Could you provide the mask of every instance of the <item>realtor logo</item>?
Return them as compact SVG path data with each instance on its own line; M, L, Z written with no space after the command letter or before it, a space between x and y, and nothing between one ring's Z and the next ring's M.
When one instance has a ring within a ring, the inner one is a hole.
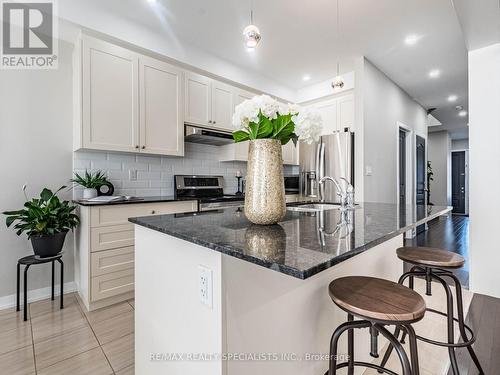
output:
M54 0L30 0L30 2L19 2L11 0L3 0L1 4L2 26L2 41L0 61L2 69L53 69L57 68L57 23L55 19L56 4Z

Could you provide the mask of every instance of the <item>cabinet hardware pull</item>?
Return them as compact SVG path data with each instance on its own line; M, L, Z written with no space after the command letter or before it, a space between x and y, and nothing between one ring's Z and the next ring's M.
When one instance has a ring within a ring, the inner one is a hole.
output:
M212 123L211 119L210 121L209 119L208 123Z
M139 145L136 145L135 148L138 149L139 149Z
M147 147L144 145L143 144L142 149L145 149Z
M216 121L213 121L213 124L216 124Z
M153 210L152 209L151 214L155 214L156 212L157 211Z

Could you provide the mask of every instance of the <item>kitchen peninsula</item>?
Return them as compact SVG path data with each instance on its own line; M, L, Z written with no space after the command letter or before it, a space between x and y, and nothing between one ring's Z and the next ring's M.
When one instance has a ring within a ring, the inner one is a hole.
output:
M394 204L363 203L354 210L342 211L337 208L312 212L289 211L281 223L273 226L255 226L246 219L241 209L231 208L215 211L143 217L130 219L135 225L135 288L136 309L135 350L136 372L142 375L163 373L180 374L325 374L328 362L316 355L328 353L330 337L335 327L346 320L346 314L334 306L328 294L327 286L333 279L348 275L365 275L397 280L402 271L402 265L394 251L402 245L404 232L450 211L449 207L430 206L402 207ZM361 360L369 360L369 340L360 335L354 346Z

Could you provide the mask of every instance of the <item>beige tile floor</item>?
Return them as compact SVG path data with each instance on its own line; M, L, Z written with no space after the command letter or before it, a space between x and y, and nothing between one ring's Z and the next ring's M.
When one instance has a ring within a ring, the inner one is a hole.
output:
M59 310L59 301L44 300L29 304L29 319L24 323L22 313L11 309L0 311L0 373L7 373L11 375L120 375L134 375L134 300L126 302L92 312L88 312L82 308L74 294L66 294L65 299L65 309Z

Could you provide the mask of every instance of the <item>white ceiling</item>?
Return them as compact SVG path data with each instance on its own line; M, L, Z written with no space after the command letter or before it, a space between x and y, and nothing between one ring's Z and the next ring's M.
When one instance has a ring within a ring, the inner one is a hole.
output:
M294 90L334 77L336 60L340 59L342 72L353 71L353 59L363 54L426 108L437 108L432 114L444 124L432 130L448 129L453 133L466 128L467 118L458 117L454 106L460 104L467 108L467 54L464 38L452 2L447 0L340 0L340 36L336 35L336 11L335 0L254 0L254 23L260 28L263 39L255 52L249 52L244 48L241 34L243 29L249 22L250 0L160 0L154 5L145 0L86 0L86 3L141 25L161 34L172 42L178 44L187 43L240 67L251 70ZM421 38L418 43L411 47L404 44L404 37L409 34L418 34ZM441 69L441 76L435 80L428 79L428 71L434 68ZM447 103L447 97L453 93L459 98L455 104ZM304 73L312 77L307 83L302 80Z

